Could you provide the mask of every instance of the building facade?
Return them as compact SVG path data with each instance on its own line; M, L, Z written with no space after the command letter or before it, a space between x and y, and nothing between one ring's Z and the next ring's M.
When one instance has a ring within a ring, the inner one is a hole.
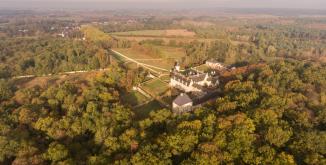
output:
M172 106L172 108L174 113L179 114L192 111L193 103L192 99L186 94L182 93L173 101Z
M190 92L205 92L205 88L217 86L219 82L218 81L217 77L214 77L207 73L200 73L193 71L192 71L187 74L186 75L176 70L172 70L171 73L170 82L170 86L176 88L177 88L187 93Z
M220 63L216 60L207 60L205 63L207 66L213 69L218 70L224 70L228 68L226 67L222 64Z

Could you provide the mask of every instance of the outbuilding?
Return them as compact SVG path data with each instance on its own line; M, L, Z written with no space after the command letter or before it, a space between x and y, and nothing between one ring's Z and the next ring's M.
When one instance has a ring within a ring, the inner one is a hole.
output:
M181 93L173 102L172 106L173 110L174 113L179 114L187 112L190 112L192 109L193 105L193 101L187 94Z

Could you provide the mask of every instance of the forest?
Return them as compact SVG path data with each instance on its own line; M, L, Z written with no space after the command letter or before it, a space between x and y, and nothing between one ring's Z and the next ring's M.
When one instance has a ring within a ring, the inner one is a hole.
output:
M253 164L270 164L281 165L286 164L313 165L326 164L326 30L304 28L303 24L321 22L324 18L279 18L284 21L290 19L296 23L292 25L269 24L259 18L245 21L233 15L230 19L210 17L184 18L177 17L165 18L149 16L144 19L142 15L133 21L134 16L114 16L115 22L99 23L103 18L99 16L96 21L86 16L80 22L62 21L61 15L56 19L52 16L56 21L47 22L39 21L27 25L8 16L9 24L0 27L0 164L27 165L56 164L78 165L83 164L96 165L119 164ZM140 118L134 108L124 102L125 93L130 92L134 86L145 81L148 72L143 68L131 69L114 57L110 49L121 48L135 49L163 57L162 53L166 47L183 49L185 54L179 62L185 67L201 65L208 59L215 59L230 66L242 67L258 65L243 72L220 75L221 81L219 87L221 95L191 112L177 115L167 108L153 110ZM80 76L81 80L71 79L58 83L25 87L15 77L25 75L43 76L81 70L96 71L88 80L85 76ZM135 42L135 36L120 37L109 34L116 32L178 28L186 28L195 33L195 37L153 37L139 36L147 39ZM59 37L53 34L60 31L47 31L53 26L59 29L80 24L85 23L77 31L79 35L73 35L66 37ZM34 26L35 31L22 35L17 30L18 25L24 27ZM200 26L191 22L200 20L210 22ZM228 26L234 26L242 30L230 30ZM106 71L97 72L101 68ZM67 19L74 16L67 15ZM225 22L223 26L218 23Z
M63 72L78 70L87 70L105 68L109 63L108 53L105 49L94 44L90 44L79 41L75 41L71 39L49 38L23 39L16 39L8 38L0 41L0 62L1 60L0 69L1 67L0 78L4 78L12 76L35 74L37 75L48 74Z
M192 113L180 115L173 115L170 110L166 109L151 112L147 118L136 120L133 111L121 103L119 92L125 89L126 74L124 70L116 66L112 66L108 72L85 84L75 84L67 82L57 86L52 86L47 89L36 87L28 89L16 89L10 86L10 82L1 81L0 85L1 113L1 131L0 142L1 146L0 159L3 163L24 164L62 164L124 164L226 164L230 163L241 164L324 164L326 160L324 156L326 151L326 65L307 64L300 62L277 61L265 65L244 75L235 76L233 80L223 85L223 95L214 102L196 110Z

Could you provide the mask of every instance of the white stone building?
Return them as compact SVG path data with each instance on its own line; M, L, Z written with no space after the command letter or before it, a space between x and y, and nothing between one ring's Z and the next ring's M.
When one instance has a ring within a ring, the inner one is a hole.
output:
M205 64L209 67L213 69L219 70L223 70L228 68L226 67L222 64L215 60L207 60Z
M205 73L199 73L195 71L191 71L187 74L186 75L182 73L179 72L179 70L176 65L176 69L172 70L171 75L170 82L170 86L182 90L187 93L190 92L204 92L205 88L217 86L219 82L218 81L217 77L213 77L209 75L211 74Z
M193 102L191 98L186 94L183 93L181 94L174 100L172 104L173 112L177 114L185 113L186 112L190 112L192 110Z

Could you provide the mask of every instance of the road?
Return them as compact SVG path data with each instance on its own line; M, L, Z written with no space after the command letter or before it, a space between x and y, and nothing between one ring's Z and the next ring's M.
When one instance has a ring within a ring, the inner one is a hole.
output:
M147 64L137 61L134 59L130 58L123 54L117 51L113 50L111 51L115 53L115 54L121 57L126 59L128 61L135 63L140 66L144 67L144 68L149 70L154 73L158 74L159 76L155 77L159 80L165 83L166 83L159 78L166 75L170 75L168 74L169 70L155 66ZM38 75L26 75L12 77L15 79L32 78L41 77L49 77L57 75L69 75L81 73L95 72L104 71L108 69L98 69L96 70L85 70L73 71L57 73L55 75L53 74L45 74L40 76ZM155 99L156 100L163 106L168 107L170 107L170 105L164 102L160 97L153 95L147 91L146 91L141 88L139 90L143 91L140 93L147 97L149 96L152 98L151 100ZM145 60L149 60L151 59L147 59Z
M108 70L106 69L99 69L95 70L82 70L76 71L64 72L56 73L55 75L67 75L82 73L95 72ZM45 74L40 76L36 75L27 75L19 76L11 77L14 79L31 78L38 77L46 77L55 76L53 75L55 74Z
M155 66L139 62L133 59L126 56L121 53L114 50L111 51L115 53L115 54L120 56L128 60L129 61L136 63L136 64L141 66L159 75L163 74L162 73L156 70L159 70L163 72L169 72L169 70ZM76 71L64 72L56 73L56 75L62 75L84 73L92 72L97 71L104 71L108 69L98 69L96 70L82 70ZM46 77L55 76L52 74L45 74L40 76L38 75L25 75L12 77L12 78L17 79L29 78L40 77Z
M161 58L154 58L152 59L135 59L133 60L142 61L161 61L165 59Z

